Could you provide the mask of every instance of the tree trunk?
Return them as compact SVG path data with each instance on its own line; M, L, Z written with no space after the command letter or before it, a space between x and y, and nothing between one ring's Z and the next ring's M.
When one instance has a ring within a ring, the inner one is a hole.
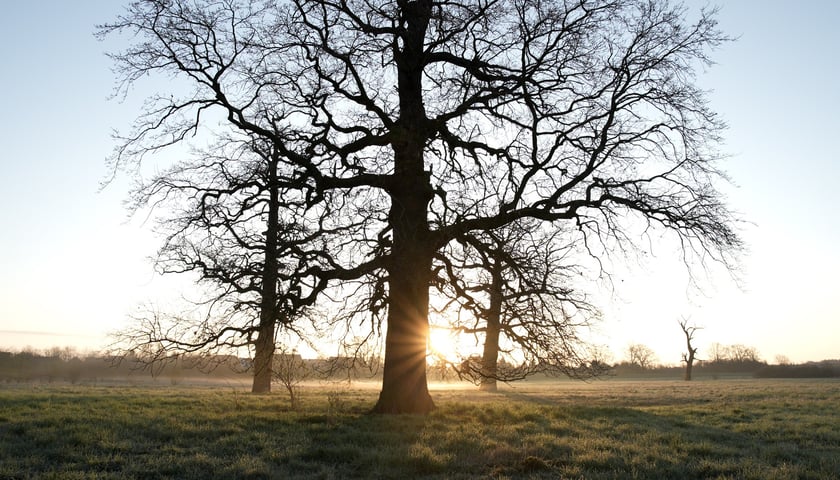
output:
M686 360L686 366L684 380L687 381L692 381L692 372L694 357L693 351L690 352Z
M498 315L495 319L487 318L486 333L482 359L481 372L481 377L479 389L482 391L497 392L497 370L499 346L500 326Z
M426 414L435 407L427 388L426 356L429 328L428 313L431 270L434 255L427 217L427 205L433 195L428 176L423 170L423 142L404 142L395 149L395 163L401 166L395 174L396 184L391 193L392 203L389 218L393 234L392 256L388 266L389 282L388 313L382 391L373 412L378 413L405 413Z
M489 307L487 311L485 341L482 357L480 391L497 392L499 340L501 327L502 289L501 260L491 259L494 263L491 267L491 279Z
M277 180L277 166L278 160L275 153L269 159L268 182L269 197L268 210L268 217L266 223L264 262L263 263L260 317L257 332L258 336L254 344L255 351L254 358L254 374L252 388L252 393L270 393L273 374L272 368L275 346L275 333L277 318L277 285L279 213L279 194Z
M273 319L267 322L263 322L262 317L264 316L261 312L261 322L257 339L254 343L255 347L254 364L254 372L252 388L252 393L271 393L272 369L272 364L274 352L274 332L275 328Z
M389 267L389 293L387 327L382 389L373 413L403 413L426 414L435 407L428 391L426 369L426 354L429 327L428 316L429 287L434 250L430 235L428 220L428 205L433 196L429 173L425 171L424 152L426 141L431 132L423 103L422 83L424 63L424 40L431 12L431 1L417 0L405 3L403 15L406 24L402 33L402 49L395 52L400 110L400 116L393 129L394 172L392 177L393 182L388 190L391 200L389 223L392 229L393 242Z
M427 385L426 354L429 328L428 317L428 292L429 284L428 275L423 273L431 270L431 255L415 254L413 259L406 259L407 255L402 256L401 260L408 260L391 269L390 275L389 306L382 388L379 399L373 410L374 413L396 414L401 413L424 414L430 412L434 407Z

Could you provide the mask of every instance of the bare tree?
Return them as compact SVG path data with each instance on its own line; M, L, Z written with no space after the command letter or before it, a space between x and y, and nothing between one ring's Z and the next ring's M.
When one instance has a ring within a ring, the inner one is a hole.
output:
M729 356L729 360L738 363L759 363L761 360L758 350L754 347L741 344L733 344L728 347Z
M654 367L656 360L656 353L649 347L642 344L631 344L627 350L628 362L632 365L634 365L642 369L649 369Z
M684 378L687 382L692 380L692 370L698 348L692 346L692 340L694 339L694 335L699 328L698 326L688 324L688 319L683 318L678 322L686 338L687 351L682 356L682 360L686 366Z
M708 354L709 352L709 361L717 363L723 362L729 360L730 354L729 347L717 342L713 342L709 347Z
M444 316L454 319L448 327L459 332L474 335L483 335L483 353L480 360L457 361L459 374L478 381L481 390L496 391L498 381L506 382L523 379L535 373L559 374L577 378L586 378L603 373L600 364L592 362L594 355L591 346L579 335L599 313L582 294L569 287L581 275L580 266L572 262L573 246L562 242L566 238L561 230L542 232L538 222L516 222L495 231L465 237L458 243L461 247L458 254L451 247L440 257L447 277L440 282L457 307L455 313ZM503 369L497 368L501 354L516 355L516 360Z
M723 176L716 166L715 144L723 127L692 80L695 67L708 61L708 52L726 39L716 28L713 12L703 11L694 23L686 22L687 11L663 0L495 1L382 0L372 1L295 0L281 5L245 0L145 0L132 3L121 17L99 31L132 33L130 47L113 56L126 88L150 73L185 79L194 89L182 96L173 91L152 98L130 134L122 138L111 161L118 168L187 138L221 118L230 129L267 140L298 178L308 206L329 210L323 223L343 232L303 273L316 279L311 291L316 295L339 283L372 275L387 279L385 353L382 390L374 411L424 413L435 407L426 384L429 291L436 254L453 240L471 232L492 231L523 219L572 224L594 257L625 253L643 244L648 231L669 231L679 239L686 263L714 261L729 265L741 245L730 214L714 186ZM312 221L308 210L300 221Z
M282 346L274 354L272 368L273 381L277 382L285 388L289 396L291 409L297 409L299 406L299 389L300 383L308 378L313 372L304 359L294 350L289 351L286 347Z
M776 364L782 366L792 365L790 358L785 355L781 354L777 354L774 358Z
M304 273L312 254L310 242L321 234L317 229L313 235L301 219L305 204L291 172L284 172L277 151L264 142L248 139L223 139L207 152L203 151L138 185L134 193L133 207L138 209L150 206L170 213L157 226L166 237L156 259L157 270L164 274L197 274L200 284L207 287L207 292L187 315L155 309L139 313L133 326L121 333L112 352L123 355L139 348L152 354L142 357L151 362L160 362L186 354L215 358L221 353L238 354L241 348L254 348L252 392L269 392L272 378L271 366L277 327L294 334L297 330L294 322L316 298Z
M723 345L719 343L713 343L710 347L710 361L720 363L730 362L735 363L755 363L762 362L758 350L754 347L741 344Z

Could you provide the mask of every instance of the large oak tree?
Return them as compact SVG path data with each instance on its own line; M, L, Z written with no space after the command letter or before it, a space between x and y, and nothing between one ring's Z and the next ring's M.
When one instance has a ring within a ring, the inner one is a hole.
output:
M166 91L150 100L131 133L124 137L113 158L117 167L189 137L220 111L229 129L265 139L306 187L308 206L330 201L329 223L341 227L345 221L359 224L349 242L317 259L304 274L320 279L317 289L374 273L387 279L386 347L382 390L374 411L424 413L434 407L426 382L429 291L435 255L449 242L470 232L494 230L522 219L570 223L594 253L634 248L646 237L633 235L640 223L648 230L670 232L679 239L688 260L728 262L740 246L731 215L714 185L721 180L715 148L722 125L695 84L694 72L725 37L717 31L713 13L704 11L691 23L686 9L658 0L375 0L296 0L285 2L234 0L144 0L131 3L125 14L99 31L133 33L130 46L113 56L126 86L149 74L176 76L194 87L187 95Z

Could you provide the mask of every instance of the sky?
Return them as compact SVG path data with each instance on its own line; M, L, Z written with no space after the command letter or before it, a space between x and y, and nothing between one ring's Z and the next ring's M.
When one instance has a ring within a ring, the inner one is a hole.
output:
M700 290L691 286L674 253L665 248L659 256L642 265L617 270L614 291L597 292L605 316L592 332L592 339L609 347L616 362L625 358L627 345L640 342L654 349L662 363L677 364L684 347L678 320L684 318L703 328L695 336L701 359L711 343L749 345L770 363L780 354L796 362L840 357L840 252L840 216L835 200L840 174L840 154L835 141L840 130L838 79L840 75L840 31L834 23L840 16L840 4L831 0L800 2L744 0L725 2L718 17L722 31L737 38L711 55L717 64L701 74L697 82L710 92L711 105L729 125L722 150L731 156L722 164L734 184L722 186L734 211L745 220L741 232L750 250L742 259L737 282L718 270L699 279ZM127 324L127 316L140 304L189 287L183 280L156 277L149 260L159 243L144 218L130 218L123 204L131 180L122 174L101 190L102 182L111 176L104 161L114 145L110 134L115 127L125 129L141 109L142 94L111 100L115 77L104 53L117 45L93 38L94 25L112 20L123 7L114 0L4 2L0 25L0 91L3 97L3 114L0 118L0 349L45 348L70 345L82 350L98 350L108 343L108 334Z

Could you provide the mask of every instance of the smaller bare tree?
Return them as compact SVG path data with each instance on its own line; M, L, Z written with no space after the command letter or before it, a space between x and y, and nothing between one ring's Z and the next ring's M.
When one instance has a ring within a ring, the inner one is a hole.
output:
M645 370L653 367L656 360L656 353L649 347L642 344L632 344L627 348L629 364L635 365Z
M708 351L710 358L707 360L713 363L721 363L726 361L730 359L730 348L727 346L717 342L713 342L710 346Z
M741 344L734 344L729 346L730 360L736 363L758 363L762 361L758 350L754 347Z
M782 366L790 365L792 364L791 360L785 355L781 354L777 354L774 358L775 358L775 363L778 365L784 365Z
M289 351L287 347L278 347L274 355L272 366L272 372L274 381L284 387L288 393L290 401L290 405L293 410L299 408L300 394L299 384L310 376L312 372L308 365L296 351Z
M695 356L698 350L697 348L692 346L692 341L696 332L700 328L695 325L689 325L688 320L689 319L683 318L678 322L686 338L687 352L682 354L682 360L686 366L684 378L687 382L692 380L692 372L693 364L695 360Z

